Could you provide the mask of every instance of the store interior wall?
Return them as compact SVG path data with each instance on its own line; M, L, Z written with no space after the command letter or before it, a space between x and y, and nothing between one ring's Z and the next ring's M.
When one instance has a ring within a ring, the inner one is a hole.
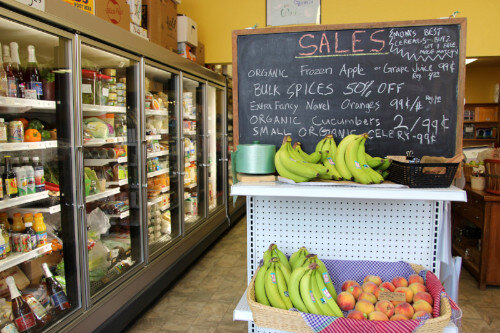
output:
M388 0L380 1L366 0L344 1L322 0L321 17L321 24L334 24L404 20L434 19L448 16L457 11L461 12L456 17L467 17L467 57L500 56L500 38L496 35L500 28L500 21L498 17L498 0L422 0L418 1L404 0ZM205 44L205 62L215 64L232 63L231 31L254 26L265 27L266 19L266 0L212 0L208 1L196 0L182 0L177 12L186 14L196 21L199 28L198 39Z
M477 103L495 103L495 85L500 83L500 64L497 66L473 67L467 66L466 75L465 93L466 97L466 103L470 104Z

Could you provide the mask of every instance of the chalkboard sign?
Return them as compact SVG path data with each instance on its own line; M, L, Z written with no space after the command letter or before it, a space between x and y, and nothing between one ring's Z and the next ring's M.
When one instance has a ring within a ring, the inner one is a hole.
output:
M451 157L462 150L465 56L465 19L437 20L361 24L355 25L273 28L233 31L233 69L236 74L233 83L236 94L234 100L235 115L234 119L235 137L239 143L250 143L255 140L280 146L284 135L291 135L294 141L300 141L305 151L310 153L321 138L331 133L337 142L350 133L368 133L367 150L375 156L403 155L411 149L416 156L430 155Z

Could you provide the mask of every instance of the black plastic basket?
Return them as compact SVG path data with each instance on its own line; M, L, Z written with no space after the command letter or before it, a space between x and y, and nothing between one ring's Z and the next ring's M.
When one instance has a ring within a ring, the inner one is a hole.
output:
M456 173L459 163L405 163L397 161L392 161L389 171L389 180L393 181L393 182L409 186L411 188L446 188L451 185ZM445 174L432 174L423 172L424 168L432 168L435 167L440 167L445 168Z

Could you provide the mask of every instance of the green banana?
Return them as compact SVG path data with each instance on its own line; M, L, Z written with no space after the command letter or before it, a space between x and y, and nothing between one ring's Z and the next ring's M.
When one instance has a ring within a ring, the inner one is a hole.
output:
M292 269L292 271L298 267L300 267L303 262L305 257L310 253L304 248L305 251L297 251L299 252L298 255L293 262L290 262Z
M275 267L276 277L278 289L279 294L284 304L286 305L287 309L289 309L293 307L293 305L289 297L288 288L286 281L286 279L278 263L275 263Z
M294 145L294 150L298 152L304 159L305 160L310 163L318 163L321 158L321 154L318 152L316 152L316 151L310 154L305 153L302 149L301 146L300 142L296 142Z
M325 143L326 139L326 137L324 138L318 142L315 148L315 152L321 153L322 148Z
M296 309L302 312L308 313L309 312L303 301L301 297L299 285L301 280L306 273L309 269L306 267L300 267L293 270L290 279L290 283L288 286L290 300Z
M290 271L291 271L291 267L288 261L288 258L277 248L277 244L276 246L275 244L273 249L275 254L277 254L277 256L282 264Z
M335 155L337 148L335 141L332 135L329 135L330 147L330 154L331 156Z
M342 178L335 165L335 163L332 157L331 153L330 152L330 156L327 157L323 163L324 167L328 167L328 175L332 176L330 177L336 180L341 180Z
M365 144L367 137L363 137L359 145L358 152L358 158L357 156L358 161L363 168L364 171L366 172L373 182L373 183L377 184L381 183L385 180L384 179L379 173L374 170L367 164L366 157L365 148Z
M371 168L375 169L381 166L384 161L384 159L379 157L373 157L366 153L366 159L367 163Z
M300 162L294 159L290 156L286 144L284 148L278 151L280 161L285 168L289 171L296 174L310 179L318 176L318 172L312 168L306 165L306 163Z
M339 172L343 179L348 180L352 180L353 176L348 168L346 164L345 158L345 154L347 147L350 143L353 140L358 136L356 135L352 134L345 137L338 145L334 160L336 169Z
M300 267L309 267L310 264L315 263L316 259L317 259L317 255L315 254L310 254L306 256L302 262L303 263L299 263Z
M290 282L291 272L289 268L280 260L279 261L277 264L277 265L283 274L288 287Z
M363 170L361 165L357 160L359 145L362 137L357 137L356 139L350 142L346 149L345 157L345 161L348 168L351 173L354 177L355 181L362 184L368 184L372 183L372 180L368 174Z
M301 297L309 313L315 314L324 315L323 311L319 307L316 299L315 299L311 289L311 278L313 270L309 267L307 272L300 281L299 288Z
M264 305L270 305L269 301L266 295L264 283L265 283L265 278L266 272L269 266L269 262L264 261L263 265L260 267L256 275L255 282L255 293L257 302Z
M293 271L294 266L294 262L298 259L301 253L301 252L305 252L305 255L309 254L309 253L306 247L301 247L300 249L291 255L289 262Z
M271 306L282 309L287 310L287 306L286 305L281 298L278 288L276 275L275 264L274 262L271 262L270 266L267 270L266 273L264 287L265 285L265 291Z
M381 172L381 174L383 178L383 179L387 179L387 178L389 175L389 171L385 170Z
M310 181L309 180L309 178L299 175L289 171L285 168L281 162L280 154L282 147L275 155L275 166L277 171L280 176L290 179L297 183Z
M311 290L315 299L316 299L316 303L317 305L325 315L331 316L335 316L336 315L330 305L328 305L326 297L324 296L320 290L316 281L316 277L318 273L316 268L314 269L311 276L311 280L310 282L311 286Z
M375 170L380 171L384 171L388 169L391 164L391 160L389 159L384 159L384 162Z
M326 136L325 138L325 142L322 147L321 152L321 162L324 162L328 156L330 151L331 151L331 140L329 140L329 136Z
M326 287L321 273L318 267L318 270L315 272L314 277L316 283L323 296L323 298L328 306L332 309L333 313L334 316L339 317L344 317L343 314L336 301L328 290L328 288Z
M337 300L337 294L335 289L331 278L326 267L322 261L318 258L317 257L315 262L318 264L318 271L321 275L323 281L328 291L335 301Z
M328 173L328 169L321 165L319 165L307 162L296 150L295 151L291 145L291 142L287 142L287 146L286 147L290 156L294 159L300 162L304 163L309 167L315 170L320 174L324 174Z

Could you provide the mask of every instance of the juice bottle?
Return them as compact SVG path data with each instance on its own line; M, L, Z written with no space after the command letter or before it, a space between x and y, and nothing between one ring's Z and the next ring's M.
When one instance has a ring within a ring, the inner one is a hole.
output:
M37 326L36 319L28 304L22 297L16 285L13 276L6 277L6 282L9 288L11 297L12 315L15 323L19 332L23 333L24 332L28 333L36 331Z
M43 166L41 165L39 161L39 157L35 156L34 158L33 156L33 166L35 177L35 183L36 193L45 191L45 187L44 170Z
M2 235L0 238L3 238L5 243L5 252L7 256L11 251L10 242L10 236L5 227L3 224L0 224L0 231Z
M48 244L47 237L46 226L44 222L43 215L42 213L37 213L36 215L35 213L33 228L36 233L37 245L39 247L41 247L47 244Z
M25 228L26 226L24 233L29 236L28 240L27 251L30 251L36 249L37 245L37 235L33 228L32 227L33 222L25 222Z
M14 167L14 172L16 173L16 177L18 189L18 192L19 196L23 196L27 195L27 182L26 173L23 167L17 166L19 167Z
M25 223L24 225L23 219L21 213L15 213L13 216L13 222L11 230L15 233L20 233L24 232L25 228ZM25 214L25 216L28 215L32 215L30 214Z
M6 231L9 231L10 229L10 224L8 220L8 214L5 212L0 212L0 223L4 225Z
M33 167L29 164L29 157L24 157L23 156L22 161L23 168L26 173L27 185L27 194L33 194L36 192L35 183L35 175Z
M4 182L5 187L4 185L5 196L9 198L14 198L18 196L17 179L16 174L12 169L11 165L10 156L6 156L4 157L5 161L5 171L3 176Z

